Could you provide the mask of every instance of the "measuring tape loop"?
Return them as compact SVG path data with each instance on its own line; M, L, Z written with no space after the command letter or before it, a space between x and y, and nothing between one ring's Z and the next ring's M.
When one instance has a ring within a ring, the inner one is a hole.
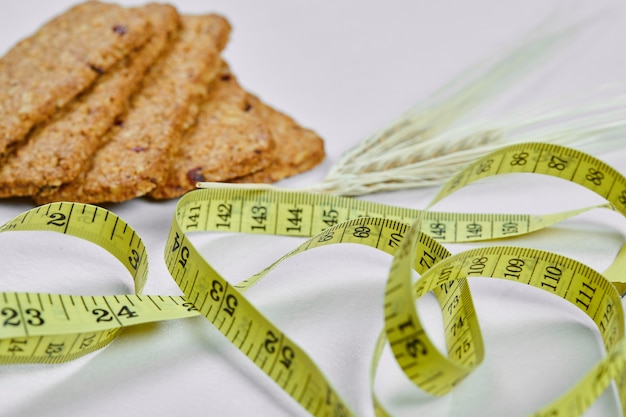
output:
M185 232L203 231L266 234L301 237L309 237L341 222L361 217L377 217L398 220L409 224L422 215L423 231L441 243L482 241L519 236L540 230L594 209L605 209L616 210L612 204L607 203L560 212L540 215L491 213L476 213L428 211L388 205L358 199L287 190L265 185L252 185L213 183L198 183L199 189L182 197L179 206L187 210L186 217L180 219ZM208 224L200 224L201 220L206 220Z
M197 212L198 195L180 201L165 250L166 265L172 276L185 295L209 321L242 352L307 410L314 415L353 416L353 413L308 354L269 320L246 299L243 293L274 267L277 263L272 265L251 279L237 286L232 285L215 271L204 259L186 236L181 225L181 220L189 220L190 214ZM329 240L321 239L321 235L310 240L282 259L318 245L329 244ZM351 227L358 229L358 225L347 222L335 226L332 232ZM371 226L377 220L365 217L360 222ZM381 221L389 227L398 226L397 222ZM227 203L217 202L218 207L225 207ZM345 233L337 233L337 236L350 236ZM218 217L218 221L227 221L222 217Z
M462 252L443 259L423 274L415 285L419 288L418 297L446 283L452 283L461 277L493 277L530 285L561 297L583 311L596 325L601 335L608 354L579 383L576 387L535 415L539 416L560 415L580 415L594 402L614 379L618 385L618 391L623 405L626 398L624 388L626 356L624 333L624 315L620 297L616 289L604 276L581 263L557 254L539 250L516 247L487 247ZM482 353L483 346L475 346L463 333L474 325L462 315L456 313L456 303L451 303L441 312L456 317L450 321L454 326L444 326L449 355L456 353L458 360L470 355L475 347ZM425 387L437 393L450 389L458 382L451 372L445 373L446 368L432 364L433 373L419 375L430 383ZM421 336L420 345L430 347L427 334L418 325L419 319L410 318L403 325ZM437 353L428 359L429 351L423 348L421 361L432 363L445 360ZM403 336L403 332L388 332L389 342L393 346ZM415 383L424 388L423 380L411 378ZM379 415L389 415L382 411Z
M131 275L134 281L135 292L140 294L147 280L148 267L147 252L143 242L134 229L118 216L107 210L97 206L64 202L43 205L20 214L0 227L0 232L11 231L52 231L80 238L91 242L105 249L121 262Z
M624 318L620 299L616 289L605 277L583 265L555 254L517 248L501 249L501 254L491 247L440 260L417 281L417 297L431 291L439 285L472 275L512 277L543 289L548 289L585 310L600 329L606 349L610 352L624 337ZM426 391L437 395L446 393L468 374L482 356L483 347L455 335L458 326L445 328L448 351L455 349L458 355L446 357L437 351L420 322L413 298L411 268L415 263L415 249L419 244L419 232L422 228L423 220L421 214L412 224L394 257L386 286L385 309L385 328L391 349L399 365L410 380ZM453 177L432 201L430 206L475 181L495 175L520 172L547 174L577 183L595 192L607 200L621 215L626 215L626 179L612 168L595 158L561 146L539 143L527 143L502 148L476 161ZM549 406L559 414L566 410L571 411L568 399L579 406L577 414L564 415L580 415L591 397L595 400L600 393L594 392L567 393L555 406ZM467 322L467 330L476 327L475 316L468 317L458 316L460 328ZM455 296L448 304L448 314L454 317L456 305L462 303L463 297ZM529 267L539 275L524 277L522 273ZM436 257L424 250L425 257L434 261ZM455 259L461 259L461 265L452 266ZM621 396L622 404L626 404L626 397Z
M445 394L462 381L483 360L484 348L467 278L475 277L498 277L532 285L567 299L588 315L598 327L608 353L574 388L535 415L580 415L612 381L616 382L623 405L626 387L624 320L619 294L616 289L625 280L626 245L603 276L576 261L548 252L516 247L486 247L452 255L441 243L466 242L517 236L541 229L596 207L609 208L626 216L626 180L616 171L592 157L567 148L542 144L522 144L503 148L473 163L444 186L431 205L476 180L499 174L525 172L553 175L583 185L607 199L607 204L541 216L506 214L449 213L393 207L361 200L263 187L203 184L203 188L188 193L179 200L164 251L166 266L185 296L141 295L148 271L147 250L133 229L115 214L95 206L67 203L54 203L25 212L1 227L0 231L49 230L89 240L112 253L127 269L135 281L135 293L110 296L84 296L32 293L0 293L0 313L4 321L0 333L0 363L57 362L73 359L110 343L121 328L142 323L203 315L233 344L313 416L351 416L356 415L306 352L259 311L244 294L281 262L306 250L338 243L360 243L383 251L393 256L385 288L384 303L385 322L371 359L370 380L375 415L390 416L373 390L381 353L387 345L408 377L425 391L435 395ZM188 234L208 231L266 234L309 238L300 246L245 281L233 284L219 274L195 248ZM442 311L446 349L442 354L424 330L415 306L416 300L431 291L436 296ZM421 276L414 283L414 270Z
M613 168L602 161L592 156L564 146L545 143L522 143L501 148L480 158L458 173L447 182L431 202L431 206L445 197L478 180L499 175L515 173L527 173L542 174L563 179L582 186L598 194L610 203L617 211L626 217L626 178Z
M554 144L529 142L516 144L501 148L480 158L458 173L449 180L430 203L429 207L462 188L474 182L490 177L507 174L520 173L540 174L559 178L581 186L595 193L605 199L606 203L594 208L607 208L626 216L626 178L616 170L602 161L590 155L571 148ZM617 255L613 263L605 272L605 276L612 281L621 294L626 294L626 274L620 272L626 267L626 243ZM575 213L570 213L575 215L583 212Z
M255 285L268 273L280 263L290 257L311 249L339 243L351 243L367 245L390 254L394 253L407 230L409 225L391 219L373 218L358 218L341 223L325 230L302 244L257 274L235 286L239 290L243 292ZM446 282L428 290L434 291L442 306L442 314L445 306L449 305L451 301L456 299L455 310L459 312L455 315L443 314L444 328L452 328L464 319L468 329L466 342L476 346L475 361L468 367L463 367L461 372L464 376L482 361L483 352L481 348L483 344L479 328L477 323L470 325L475 322L475 312L469 291L469 287L466 280L458 277L453 287ZM419 232L420 242L415 251L421 256L418 262L414 265L414 269L419 272L425 272L435 263L451 255L442 245L422 232ZM417 355L418 349L435 351L433 346L422 346L420 340L411 337L412 333L404 328L414 325L409 321L402 322L399 327L404 330L401 338L391 344L407 350L412 355ZM449 362L443 361L433 362L438 373ZM299 378L303 380L311 380L311 374ZM407 293L417 295L421 290L407 291ZM458 344L453 340L450 344L453 348ZM387 323L391 318L388 314L385 318ZM298 357L306 354L298 351ZM453 339L457 337L455 330ZM457 367L456 362L451 365Z
M76 203L52 203L24 212L0 227L0 232L13 231L51 231L80 238L96 244L109 252L123 264L134 280L135 294L125 294L106 296L85 296L20 292L0 292L0 319L2 323L0 330L0 363L56 363L75 359L105 346L115 338L121 328L149 322L188 317L198 314L184 298L179 296L151 296L139 295L146 281L148 266L147 253L143 242L134 229L118 216L109 211L96 206Z

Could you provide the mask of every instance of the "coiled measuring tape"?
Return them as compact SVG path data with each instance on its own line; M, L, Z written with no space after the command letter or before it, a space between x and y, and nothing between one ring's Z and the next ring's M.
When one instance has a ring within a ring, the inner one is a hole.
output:
M353 416L353 412L310 357L248 301L244 294L282 260L310 249L338 243L357 243L375 247L393 256L384 298L385 324L375 350L370 371L372 388L383 347L388 343L401 368L418 387L434 395L443 395L457 385L482 361L484 348L467 281L468 277L501 278L533 286L562 297L587 314L597 325L608 354L573 388L534 416L581 415L614 380L623 406L626 402L626 347L621 299L626 250L622 250L611 267L602 274L572 259L544 251L519 247L491 246L451 255L441 243L492 239L530 233L580 213L585 209L545 216L486 214L441 213L392 207L353 199L261 188L206 184L180 199L165 248L165 264L185 296L141 295L148 269L146 250L135 230L111 212L95 206L73 203L53 203L25 212L0 227L0 231L50 230L92 241L110 252L125 266L135 281L135 294L108 296L86 296L34 293L0 293L0 363L64 362L93 351L111 342L121 328L142 323L204 315L229 340L313 416ZM546 174L573 181L606 198L606 207L626 215L626 178L598 159L571 149L553 145L531 143L505 147L474 162L445 185L432 204L472 182L493 175L520 172ZM195 249L187 234L204 231L256 233L309 237L302 245L250 278L234 286L218 274ZM415 300L431 291L437 296L443 315L447 352L439 352L426 333L415 308ZM389 415L374 393L374 408L377 416ZM421 277L413 283L412 269Z

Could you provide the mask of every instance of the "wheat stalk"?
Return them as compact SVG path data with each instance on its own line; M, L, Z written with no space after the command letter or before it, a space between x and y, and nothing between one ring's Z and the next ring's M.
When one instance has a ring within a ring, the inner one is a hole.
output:
M479 108L514 82L571 38L584 23L580 23L553 34L541 37L532 36L510 52L472 68L352 148L339 159L321 182L308 188L309 191L353 196L395 189L440 185L465 165L479 157L502 146L525 141L551 142L594 152L610 149L623 145L626 140L626 94L615 94L623 87L617 86L601 87L550 103L546 103L496 120L468 121ZM583 102L581 106L572 106L572 102ZM530 33L543 32L541 28Z
M405 141L394 147L389 147L383 152L365 152L339 166L321 182L312 186L311 191L353 196L398 189L439 185L472 161L500 147L515 143L539 141L564 145L594 153L610 150L626 144L626 93L615 95L610 99L603 98L588 100L600 91L615 90L617 85L610 88L601 88L590 93L567 98L559 102L533 108L495 121L486 120L463 124L415 142ZM565 103L582 99L588 103L583 106L568 107Z

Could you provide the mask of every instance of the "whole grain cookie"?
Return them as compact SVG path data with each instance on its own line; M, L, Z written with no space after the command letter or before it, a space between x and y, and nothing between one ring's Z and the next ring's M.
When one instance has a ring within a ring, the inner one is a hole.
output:
M172 145L180 141L184 131L194 123L200 104L208 94L207 86L219 70L219 47L226 44L231 27L223 17L215 15L183 16L181 29L167 51L153 66L147 74L140 89L132 98L127 111L119 117L118 123L110 129L106 143L92 156L90 169L83 172L73 181L50 192L44 191L35 198L37 202L67 200L94 203L123 201L149 193L164 176Z
M167 5L152 4L140 9L150 21L154 29L154 35L139 50L128 55L97 79L93 86L81 94L57 113L50 121L39 126L29 134L26 142L0 166L0 197L34 195L43 187L54 188L72 180L80 173L91 156L101 144L103 136L123 110L128 98L136 89L148 68L164 50L169 41L170 36L177 31L180 21L176 9Z
M35 124L44 120L92 84L94 80L132 50L142 45L153 33L147 17L136 9L128 9L112 4L106 4L94 1L79 4L45 24L33 35L19 42L0 59L0 156L6 155L14 144L22 140Z
M256 99L243 90L226 64L224 62L220 73L209 87L209 95L201 106L196 124L177 146L177 151L170 162L167 176L150 195L155 198L160 199L177 197L190 190L194 189L198 181L222 181L246 175L259 170L269 165L273 143L270 133L262 114L262 110Z
M313 131L302 126L289 116L263 103L258 101L275 143L272 153L272 161L268 167L254 173L234 179L230 182L243 183L271 183L311 169L323 161L325 154L323 140Z

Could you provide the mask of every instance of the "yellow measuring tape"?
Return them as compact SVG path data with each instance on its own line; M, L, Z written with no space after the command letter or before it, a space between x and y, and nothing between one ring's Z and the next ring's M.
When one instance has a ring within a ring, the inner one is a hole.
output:
M401 208L346 198L262 188L206 184L180 199L165 248L165 264L185 296L140 295L147 278L148 265L145 247L133 229L111 212L95 206L73 203L53 203L25 212L0 227L0 231L50 230L92 241L110 252L125 266L135 281L135 294L108 296L86 296L34 293L0 293L0 363L63 362L91 352L111 342L122 327L143 323L203 315L244 354L314 416L353 416L353 412L307 353L271 322L245 297L245 293L282 260L310 249L338 243L358 243L377 248L393 256L384 298L385 324L373 355L371 370L372 391L380 356L387 343L405 374L423 390L434 395L446 394L482 362L484 348L467 281L468 276L501 278L537 287L567 300L589 316L598 327L608 354L577 385L534 416L581 415L614 380L622 402L626 406L626 344L624 336L624 317L620 296L624 292L626 252L623 248L611 267L602 274L570 258L530 248L491 246L451 255L441 243L495 239L530 233L581 213L586 209L544 216L446 213ZM605 207L626 215L626 178L602 162L575 150L553 145L530 143L503 148L473 163L446 184L431 205L470 183L493 175L521 172L547 174L575 182L607 199ZM205 231L255 233L310 237L304 243L259 273L234 286L216 272L195 249L187 234ZM416 299L430 292L436 294L443 316L447 352L440 352L426 334L415 306ZM374 408L378 417L389 415L374 393ZM421 275L416 281L412 278L413 269Z

